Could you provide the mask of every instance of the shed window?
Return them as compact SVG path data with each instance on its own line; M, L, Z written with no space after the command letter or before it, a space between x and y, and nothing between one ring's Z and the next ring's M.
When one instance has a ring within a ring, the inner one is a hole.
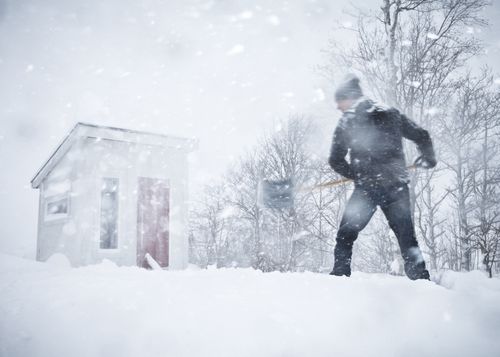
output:
M116 249L118 240L118 216L119 204L118 200L119 188L119 178L103 178L101 184L101 197L100 220L100 249Z
M69 195L66 194L62 196L60 195L46 198L45 206L45 210L44 221L50 221L62 218L67 218L69 211Z

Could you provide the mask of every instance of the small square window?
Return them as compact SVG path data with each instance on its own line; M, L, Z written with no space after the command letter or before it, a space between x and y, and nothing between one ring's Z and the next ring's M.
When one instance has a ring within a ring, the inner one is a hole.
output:
M52 221L65 218L69 215L69 196L70 195L66 194L62 196L60 195L51 197L47 197L45 203L45 208L44 221Z

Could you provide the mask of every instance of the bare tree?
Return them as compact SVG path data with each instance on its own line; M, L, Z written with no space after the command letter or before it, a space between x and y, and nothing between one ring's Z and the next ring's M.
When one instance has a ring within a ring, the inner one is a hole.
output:
M314 131L314 127L310 119L302 115L292 115L282 126L280 130L266 137L261 143L259 162L261 163L262 171L266 178L273 179L292 179L296 187L304 186L310 175L311 161L307 146ZM304 255L308 249L308 245L304 243L304 224L307 214L305 203L309 196L309 193L295 195L295 207L291 209L273 210L266 210L264 214L269 224L266 228L269 243L268 248L272 256L277 269L285 271L295 269L300 265L299 261Z
M229 172L225 177L224 187L228 194L228 203L239 211L240 225L241 230L240 235L244 236L246 241L245 248L251 257L251 266L264 271L277 270L287 271L297 268L299 261L310 248L305 242L303 222L307 221L305 209L308 195L296 195L296 209L264 209L257 204L257 194L259 183L263 178L275 180L291 178L297 187L302 186L310 175L311 159L307 151L307 145L313 131L312 120L300 115L294 115L282 124L282 129L266 135L261 139L257 146L247 153Z
M191 251L192 259L201 266L205 266L214 264L218 267L222 267L227 265L227 261L230 255L229 252L230 240L232 236L231 221L234 212L228 204L227 196L221 183L214 185L207 185L200 199L196 204L191 214L192 221L190 234L191 240Z
M240 159L238 163L230 169L223 179L223 183L228 193L230 204L238 209L242 234L240 237L245 241L243 254L249 256L250 265L255 268L263 270L268 270L268 259L265 252L264 246L265 242L262 232L262 212L257 203L257 193L259 182L262 177L262 171L259 166L258 155L255 151L249 151Z
M500 226L500 201L498 197L500 189L500 170L498 158L499 152L498 148L499 144L498 138L500 123L500 92L491 90L492 79L486 71L485 75L486 87L478 92L479 96L481 113L479 118L481 134L478 156L475 161L474 194L474 203L476 208L474 216L475 220L475 240L477 247L483 255L482 261L491 278L494 264L498 259L498 254L500 246L500 238L498 230Z
M417 212L415 222L425 246L424 251L429 256L430 270L437 270L442 265L439 264L440 258L444 255L446 248L442 239L445 230L443 224L446 220L444 216L439 217L439 212L444 202L448 195L448 191L441 193L437 199L435 198L437 189L431 184L433 177L438 173L437 169L426 173L425 179L419 182L423 185L419 189L422 194L419 194L420 199L416 201Z
M452 183L448 188L450 195L453 200L458 219L456 233L458 239L460 243L461 269L470 270L472 266L472 252L475 242L473 215L475 207L475 196L477 192L476 178L478 170L476 152L481 149L479 139L483 130L482 122L492 119L488 114L488 105L485 101L491 80L485 71L478 78L469 74L456 83L454 106L453 110L447 118L441 122L441 140L447 149L447 154L443 156L443 162L451 173L453 178ZM488 119L484 116L488 115Z

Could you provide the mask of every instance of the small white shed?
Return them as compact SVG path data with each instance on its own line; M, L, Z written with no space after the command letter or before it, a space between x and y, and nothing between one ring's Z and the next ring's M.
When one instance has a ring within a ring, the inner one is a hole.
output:
M32 187L40 190L37 250L37 260L45 262L53 253L63 253L74 266L92 264L108 259L119 265L135 265L148 268L147 253L163 267L182 269L188 265L188 234L187 230L188 168L187 156L197 145L193 140L131 130L78 123L71 131L31 181Z

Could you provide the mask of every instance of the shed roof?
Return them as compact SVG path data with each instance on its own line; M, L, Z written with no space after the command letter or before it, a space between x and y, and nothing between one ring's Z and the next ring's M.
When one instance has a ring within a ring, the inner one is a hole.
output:
M78 139L83 137L90 138L97 138L134 143L150 145L157 145L183 151L187 153L196 149L197 145L197 140L154 133L107 126L103 126L86 123L78 122L72 129L38 171L31 181L32 188L38 188L40 184L71 148L75 144Z

